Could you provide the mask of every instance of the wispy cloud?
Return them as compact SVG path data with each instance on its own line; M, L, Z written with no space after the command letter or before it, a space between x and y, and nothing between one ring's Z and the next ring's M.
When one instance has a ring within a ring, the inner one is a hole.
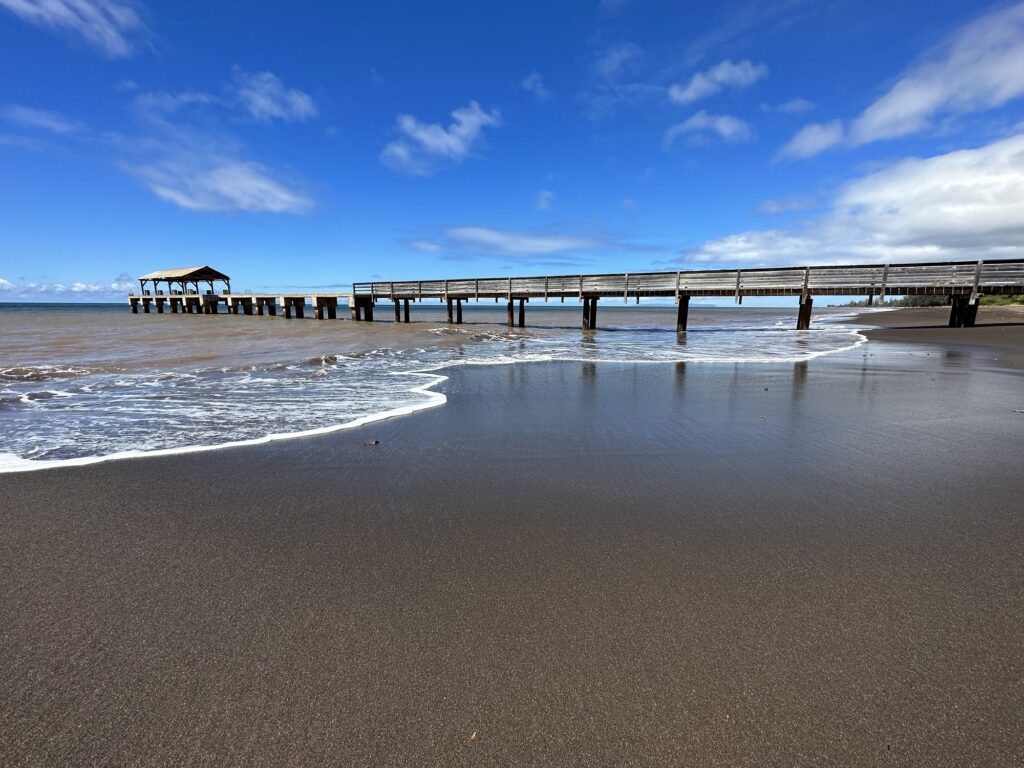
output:
M530 233L517 230L467 226L453 228L446 230L446 235L456 247L493 254L509 256L527 256L548 255L597 247L599 240L582 236L563 234L542 234Z
M533 71L524 78L520 83L521 88L531 94L539 101L544 102L550 100L553 95L551 91L545 84L542 76L538 71Z
M757 209L760 214L772 215L807 210L815 205L815 199L805 196L788 197L764 200L759 204Z
M839 144L843 141L845 131L841 120L834 120L827 123L809 123L802 128L777 152L776 159L801 159L813 156Z
M715 94L728 87L741 88L750 86L768 75L768 68L763 64L756 64L747 59L737 62L727 59L703 71L694 74L686 85L673 84L668 91L669 99L675 103L688 104Z
M106 56L113 58L127 57L133 53L135 48L135 39L147 31L139 10L140 4L117 2L113 0L0 0L0 5L32 25L79 37Z
M469 156L476 144L482 140L484 128L500 126L501 122L500 112L496 109L486 111L474 100L466 106L455 109L451 114L453 121L447 128L437 123L427 124L408 114L398 115L397 128L403 136L387 144L381 152L380 158L383 163L395 170L417 176L428 175L445 163L459 163Z
M817 107L813 102L804 98L796 97L776 106L773 110L785 114L799 114L812 111ZM767 106L766 111L770 111L773 109Z
M729 115L714 115L701 110L686 120L672 126L665 132L662 144L664 149L670 149L680 136L688 136L692 142L700 144L707 141L711 134L726 142L733 143L749 141L754 138L754 132L750 125L739 118Z
M21 105L7 105L0 109L0 117L9 122L26 128L39 129L56 134L69 134L79 132L85 127L82 123L69 119L57 112L39 109Z
M152 164L129 166L129 170L141 180L157 196L186 209L206 211L240 211L302 214L312 209L312 202L309 197L282 180L275 177L269 169L256 162L212 157L168 156Z
M540 190L535 199L535 208L539 211L547 211L551 210L555 196L553 191L549 190Z
M836 145L857 146L919 133L932 127L936 119L982 111L998 107L1024 95L1024 3L1019 3L987 14L961 28L947 40L902 74L894 84L845 128L840 121L805 126L780 152L780 156L795 158L810 157Z
M429 253L436 253L442 250L442 246L439 244L428 239L422 238L417 238L403 241L405 245L418 250Z
M309 94L294 88L288 88L278 76L268 71L253 73L246 73L236 66L233 70L233 89L242 107L256 120L267 121L277 118L282 120L300 122L317 116L319 110L314 100Z
M901 262L923 260L1006 258L1024 258L1024 133L975 149L966 149L922 159L910 157L882 170L851 181L840 189L827 213L796 230L775 229L741 232L712 240L685 254L685 260L702 263L754 265L801 263Z
M607 82L617 82L625 75L635 72L642 62L644 55L643 49L629 41L622 41L605 47L593 61L592 67L593 71L598 78Z

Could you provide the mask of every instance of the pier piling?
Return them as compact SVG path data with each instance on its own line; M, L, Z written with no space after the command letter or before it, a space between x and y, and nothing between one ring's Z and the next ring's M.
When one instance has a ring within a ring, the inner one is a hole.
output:
M805 295L801 297L798 311L797 330L809 330L810 326L813 303L813 297L809 295Z
M518 327L522 328L525 327L525 306L526 298L520 298L519 300L518 323Z
M677 325L676 329L677 333L685 333L687 329L688 315L688 311L690 300L690 295L680 295L677 307Z

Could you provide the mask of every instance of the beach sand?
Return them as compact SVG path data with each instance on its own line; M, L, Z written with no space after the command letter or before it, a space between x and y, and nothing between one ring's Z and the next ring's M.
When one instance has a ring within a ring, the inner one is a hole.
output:
M0 670L0 763L6 766L835 765L1014 766L1024 764L1024 481L1024 380L1015 362L1024 348L1024 327L872 331L873 340L851 351L795 365L545 363L449 369L447 406L335 434L253 447L0 476Z

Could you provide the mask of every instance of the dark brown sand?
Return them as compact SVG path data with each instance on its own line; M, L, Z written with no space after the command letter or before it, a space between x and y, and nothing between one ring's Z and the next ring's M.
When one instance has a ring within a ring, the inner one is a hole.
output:
M262 446L0 477L0 766L816 765L1017 766L1024 764L1024 413L1024 377L989 346L965 342L978 327L951 343L869 343L853 351L795 366L533 364L456 370L444 385L448 406L347 432ZM1004 337L1024 349L1020 327Z

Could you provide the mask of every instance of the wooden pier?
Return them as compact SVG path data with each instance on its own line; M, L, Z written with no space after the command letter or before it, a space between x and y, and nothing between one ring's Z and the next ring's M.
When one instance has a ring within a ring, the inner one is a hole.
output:
M583 304L582 329L596 330L599 299L628 301L644 298L672 298L677 306L676 330L682 334L687 328L689 303L692 297L731 297L738 304L747 296L799 297L796 330L810 329L814 296L867 296L869 302L889 296L947 296L951 307L949 327L974 326L981 295L1024 294L1024 260L975 261L841 266L812 266L763 269L714 270L460 279L448 280L356 282L351 293L257 294L232 294L228 277L206 266L156 272L139 279L143 294L129 296L132 312L157 312L217 314L221 305L232 314L276 315L279 307L285 318L302 318L308 301L317 319L336 319L339 302L347 302L352 320L374 321L374 307L380 300L393 303L395 322L410 322L410 303L436 299L446 305L447 323L463 323L463 301L506 301L508 327L525 327L527 302L578 300ZM217 279L228 286L220 295L212 291ZM207 282L211 289L204 294L198 291L199 282ZM167 294L157 288L166 281ZM146 289L147 282L153 282L153 291Z

